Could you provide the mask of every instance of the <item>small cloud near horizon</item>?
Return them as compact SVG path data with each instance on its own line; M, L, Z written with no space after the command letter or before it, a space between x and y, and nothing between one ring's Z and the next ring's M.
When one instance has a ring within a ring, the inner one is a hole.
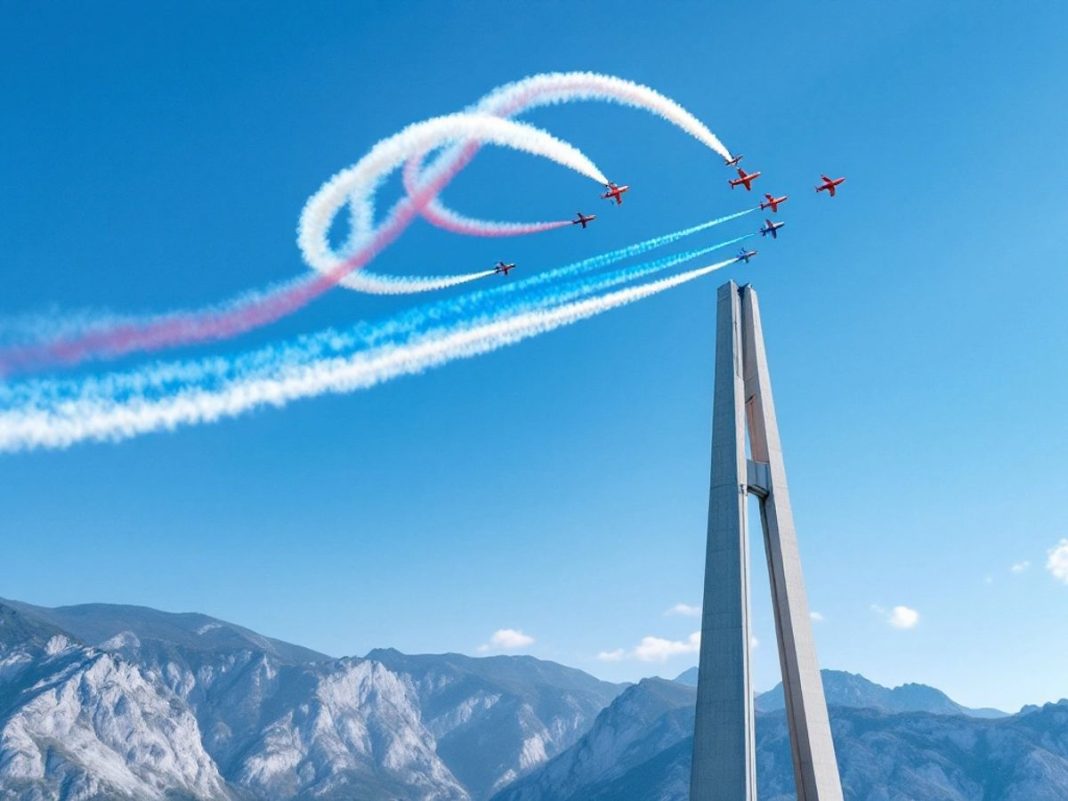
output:
M691 605L684 603L678 603L673 606L664 612L664 616L674 616L697 617L701 616L701 607Z
M620 662L626 660L632 660L646 662L664 662L673 657L686 654L695 654L699 652L700 646L700 631L695 631L684 640L674 640L653 636L647 636L642 638L638 645L631 649L618 648L599 652L596 657L600 662Z
M1062 538L1059 543L1049 550L1047 557L1046 568L1051 575L1056 579L1068 585L1068 538Z
M907 630L915 628L918 624L920 619L920 613L916 610L907 606L901 605L895 606L889 611L878 605L873 604L870 609L876 614L885 619L888 624L892 627L901 630Z
M535 643L535 638L517 629L504 628L495 631L488 642L479 646L477 650L481 653L493 651L510 651L525 648Z
M826 619L820 612L816 611L810 611L810 617L813 622L822 622Z
M906 606L894 606L888 617L888 621L891 626L898 629L910 629L915 628L918 624L920 615L916 610Z
M1031 563L1027 560L1024 560L1013 564L1010 568L1010 572L1014 574L1020 574L1024 572L1029 568Z
M666 662L673 657L696 654L700 652L701 632L695 631L683 640L674 640L649 635L642 638L638 645L629 650L621 648L599 652L596 657L600 662L619 662L629 660L644 662ZM757 649L760 643L756 636L750 636L750 649Z

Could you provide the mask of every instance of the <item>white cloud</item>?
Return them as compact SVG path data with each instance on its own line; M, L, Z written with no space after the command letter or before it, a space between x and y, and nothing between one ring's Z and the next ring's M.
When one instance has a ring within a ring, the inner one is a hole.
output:
M916 627L919 621L920 615L916 610L906 606L895 606L891 611L887 617L888 623L893 627L899 629L911 629Z
M816 611L810 612L810 617L813 622L822 622L826 619L820 612Z
M1062 540L1055 546L1049 550L1046 566L1047 570L1057 579L1068 584L1068 538Z
M1010 567L1010 571L1014 574L1020 574L1026 571L1030 566L1030 562L1027 560L1015 563Z
M883 607L877 604L872 604L870 608L872 612L885 620L890 626L900 629L909 629L913 628L918 624L920 616L918 611L906 606L896 606L888 611Z
M672 640L651 636L645 636L632 652L632 657L637 660L649 662L656 661L663 662L672 657L680 655L698 653L700 646L700 631L692 633L686 640Z
M760 643L758 639L755 635L751 635L750 644L751 650L758 648Z
M665 616L674 616L697 617L701 616L701 607L689 605L684 603L678 603L664 612Z
M631 660L646 662L664 662L676 656L698 654L700 649L701 635L700 631L695 631L682 641L653 636L644 636L638 645L628 651L621 648L598 653L596 658L601 661L612 662ZM760 645L756 636L750 636L750 649L755 649Z
M517 629L505 628L494 632L488 643L479 646L478 652L517 650L528 647L535 642L535 638Z

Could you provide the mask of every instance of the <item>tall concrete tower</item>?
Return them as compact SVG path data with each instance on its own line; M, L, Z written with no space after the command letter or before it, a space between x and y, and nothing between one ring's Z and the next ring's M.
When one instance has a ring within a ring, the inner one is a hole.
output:
M764 346L757 295L750 286L738 287L732 280L718 289L712 458L700 660L690 801L757 801L755 761L754 710L750 668L749 555L747 528L747 496L753 494L759 502L770 581L798 801L842 801L843 797L824 694L816 656ZM745 454L748 431L749 457Z

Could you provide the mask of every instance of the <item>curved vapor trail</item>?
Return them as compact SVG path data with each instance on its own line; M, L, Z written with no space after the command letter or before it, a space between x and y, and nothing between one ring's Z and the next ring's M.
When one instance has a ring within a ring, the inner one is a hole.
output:
M248 293L231 302L202 309L159 316L31 345L0 349L0 376L19 370L57 364L74 364L90 358L113 357L134 351L154 350L189 343L224 339L274 321L302 307L375 257L405 230L424 204L452 179L456 172L440 171L415 194L398 202L383 221L354 250L343 257L331 253L325 235L335 215L350 197L372 196L383 178L402 164L411 155L457 140L496 144L546 157L595 181L604 181L604 174L577 148L537 128L485 114L454 114L417 123L375 145L358 163L332 177L307 203L301 217L298 241L305 258L318 272L256 293ZM368 291L395 291L399 281L387 279L363 287ZM467 275L458 280L473 280Z
M133 395L119 400L106 397L75 397L53 406L26 407L0 412L0 452L47 447L65 447L84 440L115 441L154 431L173 429L181 425L215 421L266 406L280 407L300 398L365 389L404 375L413 375L454 360L478 356L665 291L737 262L732 258L683 273L588 298L559 303L548 298L536 308L516 309L414 334L402 344L390 344L346 354L316 358L308 362L282 361L254 375L241 376L214 386L192 387L156 398Z
M229 338L291 313L340 282L365 291L390 293L434 290L483 277L490 271L429 279L393 279L368 273L353 275L396 239L411 221L459 171L479 146L494 139L466 130L413 144L405 159L432 151L450 141L462 142L449 151L462 156L445 165L439 159L425 171L418 189L395 205L381 225L375 228L370 197L377 185L372 178L369 191L349 185L353 236L343 255L320 251L314 237L302 241L322 275L298 278L207 307L144 317L122 318L109 325L102 320L74 327L41 341L0 346L0 377L21 370L76 363L89 359L114 357L138 350L150 351L178 345ZM671 121L723 156L727 151L714 135L685 109L651 89L622 79L588 73L558 73L532 77L503 87L484 98L470 114L451 115L411 126L396 136L380 142L366 159L421 127L464 118L480 118L482 125L492 126L487 117L505 118L524 108L594 97L646 108ZM316 217L302 220L301 237L314 232ZM601 183L607 179L595 168L584 172ZM357 177L347 170L349 180Z
M756 210L750 209L501 286L409 310L379 324L363 322L343 332L326 331L237 356L148 365L129 372L73 380L48 379L9 385L0 382L0 412L0 451L65 446L79 441L121 439L141 433L232 416L263 405L283 405L296 398L355 389L495 349L667 289L736 261L731 259L674 277L615 291L609 291L747 238L753 234L601 275L590 272ZM493 271L429 278L392 278L361 269L397 238L485 144L494 143L546 157L602 184L608 179L581 151L541 130L508 118L522 109L580 99L604 99L649 109L684 129L722 156L730 155L709 130L679 105L648 88L618 79L584 72L538 76L499 89L467 112L420 122L376 144L358 163L334 176L308 201L301 215L297 244L313 273L206 308L128 320L22 348L0 346L0 378L13 367L65 363L229 337L287 315L337 284L376 293L407 293L451 286L490 275ZM375 225L374 196L383 178L404 163L408 193ZM328 234L337 214L347 205L351 238L340 250L331 249ZM499 225L516 234L515 224L469 221L472 226ZM442 204L428 211L428 217L451 214ZM570 225L570 221L537 224L539 230ZM423 167L423 156L435 151L441 154Z
M538 107L577 101L598 100L646 110L666 120L687 133L725 159L732 157L727 148L702 122L678 103L646 86L612 76L586 72L571 72L538 75L499 87L476 104L472 110L507 117ZM448 209L437 196L424 205L422 213L426 219L439 227L461 234L491 237L513 236L549 230L570 225L570 220L553 222L523 223L487 221L467 217ZM435 170L447 164L466 166L480 148L476 142L453 145L435 164ZM425 153L413 155L406 164L403 173L406 190L411 194L417 192L421 182L420 173Z

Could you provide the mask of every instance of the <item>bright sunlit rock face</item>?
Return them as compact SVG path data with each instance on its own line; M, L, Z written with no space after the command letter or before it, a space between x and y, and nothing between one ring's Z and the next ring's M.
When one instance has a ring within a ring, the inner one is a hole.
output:
M70 619L73 628L107 634L93 647L39 618L32 607L14 608L0 602L0 695L19 699L0 720L0 799L84 801L101 796L161 800L168 794L204 800L246 798L279 801L310 796L425 801L483 800L574 744L620 688L574 670L524 657L410 657L386 649L363 658L334 659L203 616L180 616L129 607L99 607L99 614Z

